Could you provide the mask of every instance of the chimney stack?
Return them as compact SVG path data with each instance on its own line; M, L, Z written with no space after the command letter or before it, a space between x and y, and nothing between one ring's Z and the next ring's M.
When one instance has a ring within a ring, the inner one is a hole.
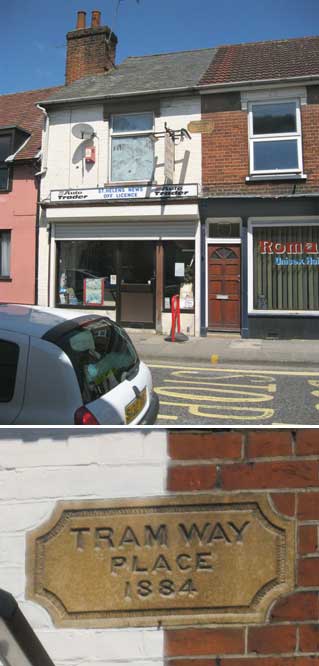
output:
M92 12L91 27L99 27L100 25L101 12L97 10L93 10Z
M84 11L78 11L77 16L77 22L76 29L85 29L86 25L86 12Z
M101 12L93 9L91 17L91 26L86 28L86 12L82 11L77 11L77 18L76 29L67 34L66 84L68 85L80 79L97 74L102 74L110 70L114 67L117 38L108 26L101 26Z

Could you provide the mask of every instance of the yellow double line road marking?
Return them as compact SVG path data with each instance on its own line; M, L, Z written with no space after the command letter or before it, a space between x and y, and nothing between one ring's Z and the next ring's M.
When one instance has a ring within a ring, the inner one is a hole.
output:
M234 373L234 375L266 375L312 377L319 377L319 372L305 371L268 370L252 370L228 368L210 368L186 366L180 366L148 363L148 367L153 368L164 369L181 370L184 372L188 372L192 371L204 373Z
M239 415L233 413L236 412L243 412L243 407L229 406L224 407L226 412L231 412L228 416L233 420L250 421L258 419L268 419L272 417L274 413L274 410L265 408L266 409L261 409L250 407L245 407L245 414ZM177 402L161 401L161 406L163 405L179 407L187 407L191 415L204 417L207 418L221 419L225 420L228 414L220 414L216 412L206 412L200 411L206 406L198 405L191 405L186 402ZM212 409L214 405L206 407ZM165 418L163 414L161 418Z
M207 388L203 388L202 391L212 391L223 394L219 396L213 396L197 394L191 394L180 392L176 392L173 390L175 387L168 388L162 386L153 388L157 394L162 395L167 397L187 399L192 401L197 400L202 400L206 402L257 402L273 401L273 396L271 395L260 394L256 392L248 391L244 392L231 389L226 389L222 388L218 389L214 388L211 389ZM191 387L186 387L186 390L190 390ZM233 395L235 396L231 398L229 394Z

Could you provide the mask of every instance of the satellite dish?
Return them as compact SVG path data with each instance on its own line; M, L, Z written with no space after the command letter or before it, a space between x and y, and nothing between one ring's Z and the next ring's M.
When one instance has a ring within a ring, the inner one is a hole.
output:
M83 140L92 139L95 134L94 130L92 126L86 123L78 123L72 127L72 135L79 139Z

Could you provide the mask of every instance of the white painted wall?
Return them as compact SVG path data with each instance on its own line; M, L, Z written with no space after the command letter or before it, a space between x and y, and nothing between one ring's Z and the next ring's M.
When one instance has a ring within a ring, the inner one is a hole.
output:
M46 172L42 179L40 201L49 200L51 189L88 188L103 186L108 183L110 139L108 121L104 120L102 104L83 104L66 110L50 110L46 136L43 140L43 145L47 147L47 153L44 157ZM93 219L102 222L129 218L134 215L140 222L144 217L146 224L149 219L162 221L162 217L180 217L189 215L199 220L198 206L185 204L172 206L143 206L142 201L140 206L102 207L76 207L42 210L40 218L39 240L38 287L38 303L44 306L55 304L55 276L56 268L55 245L53 240L50 251L47 227L49 222L58 224L59 220L87 221L88 227ZM155 117L155 132L164 132L166 122L170 129L177 130L187 127L190 122L201 119L201 101L199 97L177 97L161 100L160 116ZM197 183L201 188L201 134L194 133L191 140L186 139L175 146L175 183ZM96 150L96 163L88 167L83 159L85 145L92 145L90 141L84 142L74 136L72 128L79 123L87 123L92 126L97 136L93 139ZM187 318L186 329L189 325L191 334L199 334L200 286L200 247L197 233L196 244L197 285L195 317ZM164 139L160 138L154 145L156 166L154 183L164 184ZM163 327L171 328L163 314Z
M160 495L165 494L167 457L166 448L166 431L162 429L151 430L147 429L132 430L78 429L13 429L0 429L0 587L12 593L56 666L83 666L105 664L149 666L163 663L163 633L155 628L141 629L67 629L55 628L48 613L39 605L25 599L25 534L45 521L51 514L57 500L64 499L101 499Z
M44 146L47 139L47 156L46 160L47 170L41 185L41 201L48 199L51 189L86 188L102 186L108 182L109 168L109 124L103 117L103 104L91 105L82 104L81 106L65 110L50 110L48 135L44 141ZM201 106L200 97L172 98L161 102L161 115L155 118L155 131L164 131L164 126L166 121L169 128L176 130L187 127L189 122L201 119ZM175 152L176 165L175 182L201 183L201 134L193 134L191 140L186 139L177 145ZM82 159L85 145L91 145L90 141L84 142L74 136L71 129L78 123L87 123L92 126L97 136L93 141L96 148L96 163L88 167ZM164 183L164 139L159 139L155 144L155 156L157 167L155 173L155 182L160 184Z

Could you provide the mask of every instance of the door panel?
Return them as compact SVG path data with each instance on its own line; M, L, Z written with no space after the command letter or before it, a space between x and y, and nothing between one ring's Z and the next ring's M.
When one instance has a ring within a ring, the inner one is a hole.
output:
M155 326L155 295L156 291L155 276L155 243L151 241L128 241L121 244L120 255L120 306L119 319L121 324L126 325L151 327Z
M231 331L240 331L240 275L241 271L240 260L240 245L208 245L208 327L210 330Z

